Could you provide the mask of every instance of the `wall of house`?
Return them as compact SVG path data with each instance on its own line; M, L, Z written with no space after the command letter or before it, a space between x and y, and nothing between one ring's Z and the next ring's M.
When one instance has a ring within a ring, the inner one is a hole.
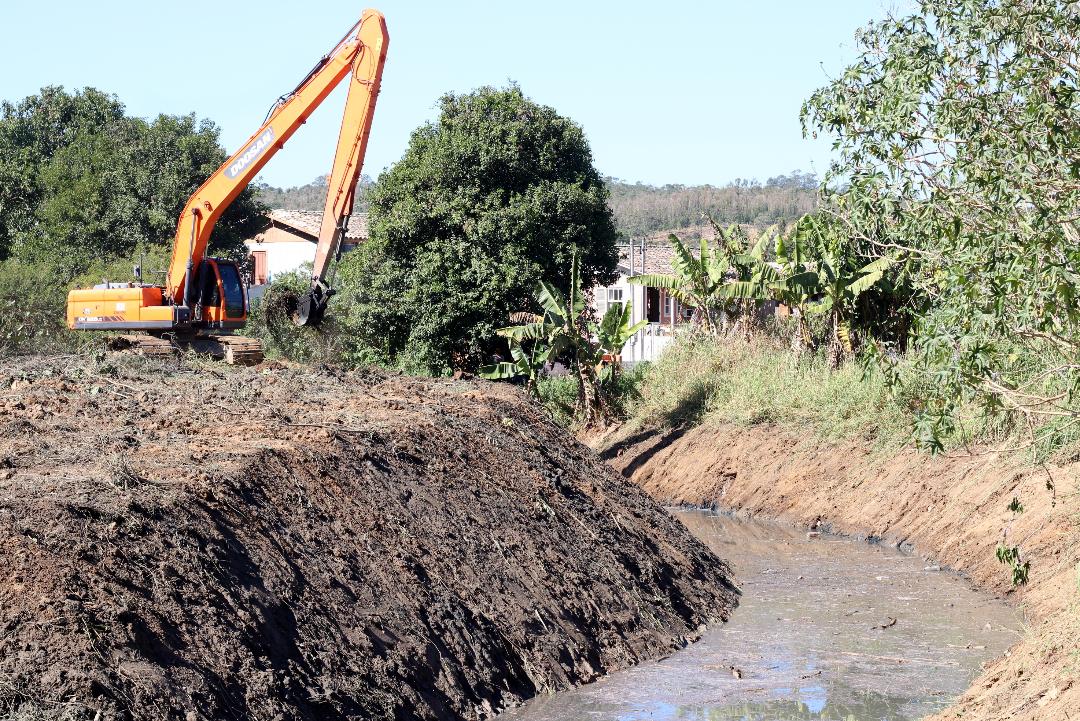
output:
M622 350L622 360L625 365L632 365L638 362L656 360L673 337L673 331L670 313L665 310L665 294L660 293L660 323L651 323L637 333L627 342ZM631 325L647 318L647 299L648 289L644 286L630 284L627 273L623 272L618 277L616 281L608 286L594 289L592 305L598 319L602 318L612 302L633 302ZM676 326L680 322L679 315L682 307L676 304Z

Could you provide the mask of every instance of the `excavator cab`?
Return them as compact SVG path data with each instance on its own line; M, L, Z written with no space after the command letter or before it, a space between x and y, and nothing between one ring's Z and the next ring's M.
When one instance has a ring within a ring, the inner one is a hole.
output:
M196 279L196 286L200 290L194 312L194 321L201 327L217 330L231 330L243 328L247 317L247 301L239 270L234 262L215 258L206 258L201 262Z

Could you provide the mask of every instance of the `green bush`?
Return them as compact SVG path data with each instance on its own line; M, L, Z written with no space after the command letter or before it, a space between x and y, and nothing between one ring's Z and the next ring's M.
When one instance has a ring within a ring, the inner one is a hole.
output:
M339 296L331 297L326 317L320 325L299 327L291 320L299 299L310 288L310 269L303 268L294 272L278 275L266 290L263 296L252 303L244 334L262 341L266 357L302 363L345 363L351 365L364 365L362 355L356 347L356 335L350 327L347 300Z
M42 265L8 260L0 263L0 356L45 352L56 352L71 349L77 344L77 339L67 330L65 322L67 287L59 280L55 272Z

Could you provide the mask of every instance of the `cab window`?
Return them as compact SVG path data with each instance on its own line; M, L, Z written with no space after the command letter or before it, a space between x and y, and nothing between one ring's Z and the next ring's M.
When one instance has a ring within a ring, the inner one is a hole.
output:
M231 264L219 264L218 268L224 293L226 317L239 318L244 317L245 309L244 290L236 266Z

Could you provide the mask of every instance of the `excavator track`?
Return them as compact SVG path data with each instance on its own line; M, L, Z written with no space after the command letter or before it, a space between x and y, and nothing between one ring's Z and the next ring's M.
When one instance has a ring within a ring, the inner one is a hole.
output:
M243 336L229 335L212 335L208 336L198 336L190 340L186 341L195 352L208 354L216 358L224 359L229 365L255 365L263 361L264 356L262 344L258 339Z
M151 357L168 357L176 355L182 350L188 350L220 359L231 365L256 365L264 359L262 343L257 339L232 335L214 335L173 338L132 334L110 337L106 342L106 348L111 351L130 353Z
M113 352L130 353L154 357L169 357L177 354L180 349L167 339L162 337L146 335L131 334L108 337L105 341L106 349Z

